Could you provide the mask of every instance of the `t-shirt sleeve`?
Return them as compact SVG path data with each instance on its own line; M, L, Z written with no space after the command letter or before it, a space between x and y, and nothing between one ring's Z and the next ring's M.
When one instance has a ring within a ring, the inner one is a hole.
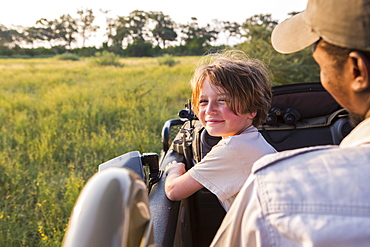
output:
M223 202L228 199L236 195L244 184L251 172L252 167L255 161L267 154L277 152L270 144L268 144L256 128L250 129L250 131L240 135L220 140L220 142L215 146L210 151L201 161L188 171L190 176L197 181L214 194Z
M251 170L246 168L245 164L238 153L232 148L221 141L221 143L217 144L201 161L188 171L190 176L196 180L213 193L223 202L224 201L238 193L238 192L243 185Z

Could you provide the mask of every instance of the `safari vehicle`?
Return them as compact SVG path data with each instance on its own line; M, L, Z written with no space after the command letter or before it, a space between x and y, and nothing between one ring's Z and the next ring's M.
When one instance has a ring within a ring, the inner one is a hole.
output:
M152 153L146 153L142 154L137 151L130 152L99 165L99 172L87 184L83 190L75 206L64 241L65 246L208 246L212 240L225 215L225 211L216 197L206 189L202 189L183 201L171 201L166 197L164 187L166 177L163 172L167 164L174 160L185 163L187 170L193 166L203 158L220 139L209 135L206 130L202 128L188 103L186 109L179 111L179 119L168 120L164 125L162 132L162 139L163 149L160 155ZM317 145L337 145L352 129L348 122L347 112L341 107L319 83L299 83L273 87L272 106L265 124L259 126L259 130L268 142L279 151Z

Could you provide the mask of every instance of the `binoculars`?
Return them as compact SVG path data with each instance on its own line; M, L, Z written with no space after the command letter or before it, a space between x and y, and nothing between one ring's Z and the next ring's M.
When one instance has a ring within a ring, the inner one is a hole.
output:
M274 125L280 120L278 119L282 119L283 122L289 125L292 125L296 123L300 118L300 113L296 110L292 108L288 108L284 109L277 108L273 107L275 108L271 108L268 114L266 122L267 125Z

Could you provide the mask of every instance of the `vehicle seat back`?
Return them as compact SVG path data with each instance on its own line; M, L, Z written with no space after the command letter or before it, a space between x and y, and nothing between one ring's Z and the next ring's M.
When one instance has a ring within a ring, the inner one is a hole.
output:
M137 174L125 168L112 167L95 174L87 183L83 189L74 207L63 243L63 247L82 247L105 246L119 247L124 246L148 246L154 242L152 231L152 221L150 217L149 205L146 185Z

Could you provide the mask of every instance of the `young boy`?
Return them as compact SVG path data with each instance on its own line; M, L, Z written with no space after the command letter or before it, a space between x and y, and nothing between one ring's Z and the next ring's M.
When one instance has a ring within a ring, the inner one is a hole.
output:
M201 123L210 135L222 137L221 141L197 164L187 172L183 163L173 162L166 167L167 176L165 186L166 195L171 200L181 200L188 197L200 189L205 187L218 197L227 212L251 171L252 164L261 157L277 151L271 145L267 143L256 127L265 121L270 107L271 95L271 81L269 72L262 62L249 59L242 51L230 51L220 54L207 55L204 59L210 60L209 64L198 66L191 82L193 108Z

